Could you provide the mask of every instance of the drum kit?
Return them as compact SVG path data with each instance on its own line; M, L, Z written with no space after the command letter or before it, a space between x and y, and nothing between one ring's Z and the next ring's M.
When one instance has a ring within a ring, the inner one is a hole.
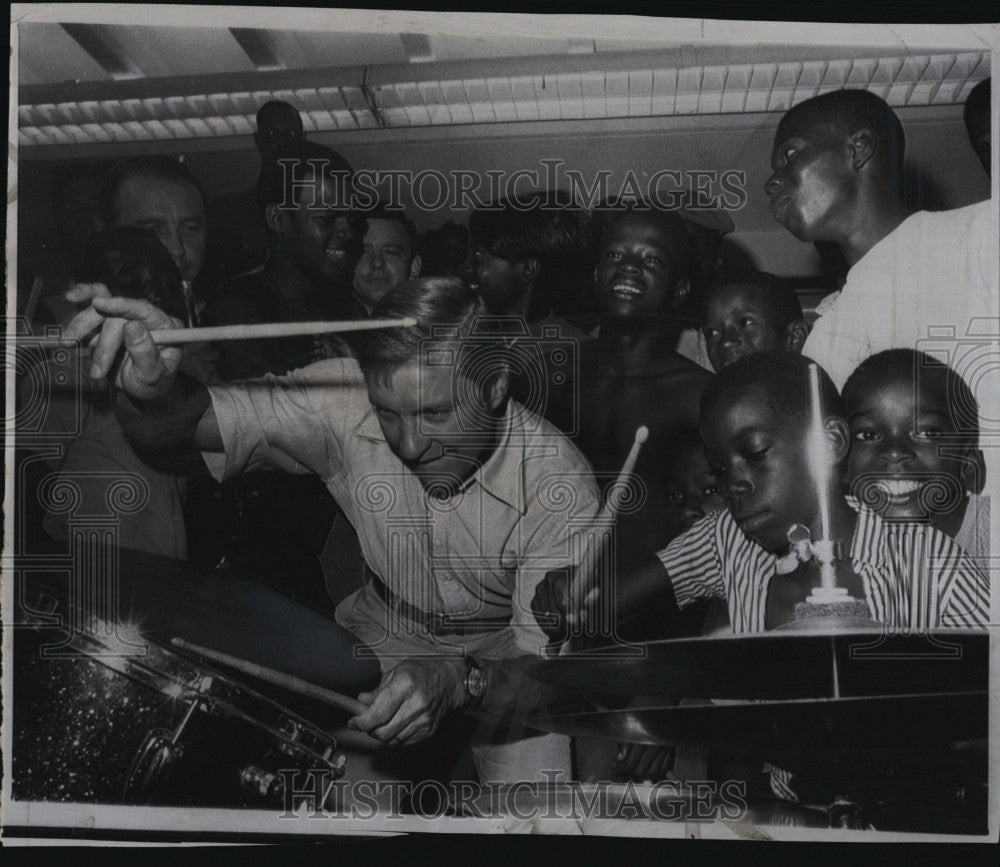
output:
M341 694L368 690L379 678L378 662L332 621L244 577L121 549L113 594L73 594L65 570L14 564L15 618L13 637L11 792L16 800L213 807L289 808L285 793L309 788L293 775L321 773L326 804L348 761L334 730L357 710L357 701ZM531 728L610 742L729 751L830 782L829 817L847 801L852 812L871 816L886 795L852 792L850 781L883 778L903 786L901 771L916 765L963 795L939 806L947 821L912 829L896 818L885 826L908 830L985 830L985 756L975 747L988 736L989 643L987 634L952 630L922 634L779 632L743 637L671 640L571 653L533 662L526 670L542 690L561 697L522 721ZM751 819L804 826L837 824L825 814L758 798L747 814Z

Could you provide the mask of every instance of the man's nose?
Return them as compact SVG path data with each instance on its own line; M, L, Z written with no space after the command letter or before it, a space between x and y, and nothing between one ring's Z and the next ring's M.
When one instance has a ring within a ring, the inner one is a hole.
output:
M415 419L403 421L400 427L397 451L401 460L408 463L418 462L426 455L431 445L431 440L422 434L419 425L419 421Z
M186 257L186 247L180 230L176 227L169 227L163 229L158 232L159 239L179 267L184 264Z
M738 330L736 328L733 324L729 324L724 327L721 342L723 346L730 347L737 345L741 342Z

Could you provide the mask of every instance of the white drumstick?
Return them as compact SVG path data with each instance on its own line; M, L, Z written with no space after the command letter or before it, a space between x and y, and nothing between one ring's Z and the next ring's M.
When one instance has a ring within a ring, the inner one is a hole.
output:
M598 533L601 525L608 526L614 521L622 503L629 478L634 471L642 445L647 442L649 435L649 428L643 425L636 430L633 444L618 476L610 491L597 523ZM602 547L600 541L591 546L592 536L585 547L580 560L580 567L574 575L569 591L570 611L576 613L583 603L585 590L589 588L593 578L591 565L600 557Z
M407 317L400 319L383 319L252 324L211 327L187 328L154 330L150 333L155 344L162 345L178 345L187 343L288 337L416 326L416 318ZM27 346L69 346L73 343L56 337L26 341Z

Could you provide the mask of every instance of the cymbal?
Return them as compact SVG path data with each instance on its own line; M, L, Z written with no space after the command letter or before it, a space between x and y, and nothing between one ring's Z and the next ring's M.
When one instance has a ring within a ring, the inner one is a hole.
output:
M529 673L540 681L584 694L630 697L750 699L831 698L933 692L962 692L988 689L989 643L987 632L969 630L937 630L922 634L895 634L881 630L829 633L780 631L742 636L666 640L634 645L618 645L549 659L536 665Z
M915 755L927 755L954 742L988 737L988 693L978 692L759 702L713 705L691 705L644 707L557 714L533 718L527 722L532 728L580 737L650 745L682 744L733 749L751 753L793 771L843 768L846 764L871 763L874 756L885 762L897 757L912 765Z
M135 625L145 638L167 645L175 637L289 674L322 687L335 688L370 683L378 678L380 669L376 658L358 655L359 642L333 620L260 584L254 578L225 570L219 571L170 558L122 548L101 548L89 561L89 566L73 565L71 578L58 567L41 570L28 562L15 562L15 569L23 569L33 585L66 602L73 582L77 583L75 606L93 612L93 602L111 575L116 575L118 621ZM104 577L91 579L83 570L103 561ZM65 616L63 605L56 610ZM117 556L117 570L111 565Z

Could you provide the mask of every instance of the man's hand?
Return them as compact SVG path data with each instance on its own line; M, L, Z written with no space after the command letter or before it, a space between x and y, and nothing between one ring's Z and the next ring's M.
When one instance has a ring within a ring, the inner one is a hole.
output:
M92 351L91 378L100 379L113 375L114 385L136 399L148 401L168 394L181 358L181 347L160 347L153 342L150 331L180 327L184 324L145 301L121 297L112 297L104 284L77 284L66 295L67 300L76 303L91 302L90 306L79 313L69 322L62 335L67 340L89 341Z
M600 588L596 586L591 587L575 610L571 610L570 589L573 577L576 573L576 569L563 569L549 572L537 586L531 602L532 611L539 625L552 643L560 643L565 641L571 628L581 628L585 625L588 611L596 602L600 595Z
M612 777L615 782L657 783L666 778L674 755L673 747L651 746L639 744L620 744L612 770Z
M465 680L466 670L464 659L459 657L404 661L386 673L375 692L359 694L358 699L371 707L365 712L349 720L348 727L366 732L386 744L397 745L413 744L429 737L435 732L447 712L463 706L466 700Z

